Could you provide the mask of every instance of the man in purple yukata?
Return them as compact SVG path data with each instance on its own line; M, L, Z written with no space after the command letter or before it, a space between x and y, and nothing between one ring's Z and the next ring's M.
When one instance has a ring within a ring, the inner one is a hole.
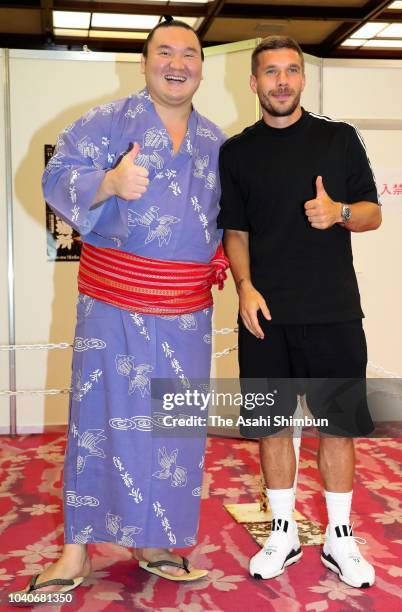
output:
M30 591L64 591L74 589L92 571L86 545L95 542L112 542L131 548L143 569L172 580L199 579L208 572L189 567L187 560L172 549L196 544L206 435L163 437L163 414L155 415L151 410L151 379L173 379L184 391L193 379L209 379L211 348L211 285L222 281L227 263L221 251L221 234L216 223L220 190L217 173L219 147L225 138L219 128L193 110L192 99L201 82L203 53L196 33L183 22L169 21L160 23L150 34L143 49L142 68L147 86L139 94L94 108L63 131L43 176L44 195L56 214L79 231L83 242L80 270L68 437L64 474L65 545L60 559L31 581Z

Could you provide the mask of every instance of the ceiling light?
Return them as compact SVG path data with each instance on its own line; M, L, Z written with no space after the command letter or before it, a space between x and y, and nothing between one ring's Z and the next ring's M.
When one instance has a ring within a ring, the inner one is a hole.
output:
M366 39L355 39L349 38L342 43L341 46L352 47L358 47L362 45L366 42Z
M393 2L386 8L393 10L402 10L402 1L398 0Z
M90 26L90 12L61 11L53 11L53 28L73 28L88 29Z
M383 30L378 34L377 33L377 37L384 38L382 37L389 38L397 38L401 37L402 39L402 24L397 23L393 23Z
M54 34L57 38L57 36L72 37L81 37L85 38L88 37L88 30L86 29L72 29L58 28L54 28Z
M92 27L105 28L109 28L139 30L150 30L157 25L160 16L124 14L102 13L93 13L91 23Z
M89 35L90 38L99 38L122 39L127 39L144 40L148 37L148 32L125 31L121 31L95 30L90 30Z
M351 38L370 38L377 35L379 32L389 25L388 23L367 23L356 31L355 33L351 35Z
M364 48L402 48L402 40L387 40L373 39L368 41L364 44Z

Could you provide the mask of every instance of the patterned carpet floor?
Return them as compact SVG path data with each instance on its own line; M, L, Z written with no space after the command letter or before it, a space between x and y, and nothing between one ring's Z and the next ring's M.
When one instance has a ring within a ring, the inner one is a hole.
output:
M258 546L244 526L236 522L225 508L223 504L251 503L259 497L258 443L251 441L212 437L208 441L203 489L201 518L198 547L184 551L194 565L209 569L208 577L197 583L179 584L160 579L139 569L129 550L113 544L93 544L89 546L94 572L76 592L73 603L63 606L63 610L105 611L132 610L156 610L160 612L215 612L259 610L282 612L320 611L339 612L354 611L377 612L401 609L402 593L401 583L402 571L400 560L402 547L401 478L401 460L400 439L357 440L357 474L352 518L356 535L366 539L368 544L361 549L375 566L377 577L375 586L365 590L354 589L342 583L320 563L320 546L305 546L302 560L277 579L256 581L247 574L248 558L258 550ZM6 604L8 591L22 588L33 573L38 573L60 555L63 538L61 503L61 478L65 437L61 431L37 435L27 435L14 438L0 437L0 610L12 609ZM297 502L297 510L318 528L324 527L326 517L316 465L317 440L309 438L302 441ZM44 610L61 610L61 606L46 606Z

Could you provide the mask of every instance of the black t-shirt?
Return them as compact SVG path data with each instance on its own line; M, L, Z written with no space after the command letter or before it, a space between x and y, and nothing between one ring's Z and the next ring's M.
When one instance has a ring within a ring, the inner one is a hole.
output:
M219 228L247 231L249 235L250 263L252 282L264 297L271 312L273 323L285 324L329 323L363 318L353 262L350 231L337 224L326 230L312 228L305 213L304 203L316 197L315 179L321 174L326 192L334 201L352 204L362 200L378 203L374 178L361 137L353 126L307 112L303 109L301 118L287 128L272 128L262 120L222 144L220 156L220 173L222 192L218 222Z

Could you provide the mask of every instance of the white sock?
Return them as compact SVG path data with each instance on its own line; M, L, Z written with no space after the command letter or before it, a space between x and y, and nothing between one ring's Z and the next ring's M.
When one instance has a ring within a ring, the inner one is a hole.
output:
M294 489L293 488L286 489L266 489L266 493L268 498L273 520L274 519L281 518L289 520L292 520L295 501Z
M352 497L353 491L347 492L345 493L324 491L330 528L333 528L338 525L350 525L350 516Z

